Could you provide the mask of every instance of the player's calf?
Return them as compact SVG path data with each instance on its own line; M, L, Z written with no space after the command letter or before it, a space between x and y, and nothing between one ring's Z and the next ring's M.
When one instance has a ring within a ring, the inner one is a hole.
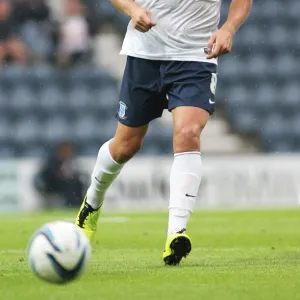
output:
M82 228L86 233L89 238L92 238L96 232L98 219L100 214L100 209L102 206L106 192L121 171L124 164L126 162L141 148L142 141L148 127L146 126L135 128L131 128L120 123L119 124L115 136L113 139L107 142L100 148L95 166L91 178L91 183L76 219L76 225Z
M123 164L130 160L140 149L142 145L144 137L148 129L148 125L143 126L139 127L130 127L123 124L119 122L115 135L110 144L110 150L112 158L119 163Z
M200 135L208 119L209 115L205 110L195 107L179 107L173 110L174 135L173 139L174 147L174 160L171 171L170 178L170 191L169 212L168 235L165 250L163 257L166 264L173 265L178 264L182 258L188 255L191 250L191 245L189 237L182 232L182 228L187 228L188 221L193 210L201 181L202 175L202 162L200 150Z
M100 209L103 203L106 192L112 183L119 174L123 166L114 160L110 152L110 141L108 141L100 148L97 159L91 178L91 183L88 189L87 194L78 213L76 221L76 225L82 228L86 232L87 236L91 239L95 233L97 228L97 224L100 213Z
M114 157L114 160L119 162L119 163L123 164L127 162L132 158L133 158L136 153L141 149L142 143L142 139L138 137L131 137L131 138L121 141L114 139L111 142L110 146L112 157Z

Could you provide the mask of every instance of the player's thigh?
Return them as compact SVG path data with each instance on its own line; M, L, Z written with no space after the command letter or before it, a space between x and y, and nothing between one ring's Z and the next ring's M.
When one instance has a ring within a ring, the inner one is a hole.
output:
M213 114L215 107L215 95L217 83L217 67L214 63L196 62L176 62L169 62L169 68L166 73L166 78L165 83L169 89L167 91L169 100L168 107L171 111L177 107L187 106L190 107L197 107L208 112L210 115Z
M120 123L129 127L140 127L148 124L152 120L161 116L164 108L168 107L165 94L161 93L161 88L160 63L161 62L132 57L128 57L122 81L119 100L119 110L117 114L117 118Z
M172 110L173 121L174 135L179 134L183 134L187 136L200 136L201 133L208 121L210 116L209 112L203 109L198 107L186 106L179 106Z
M210 115L214 112L215 100L215 94L217 79L217 69L216 65L210 63L194 62L170 62L166 70L165 83L168 87L167 91L169 99L168 109L172 111L173 117L174 136L173 143L175 152L196 151L200 151L200 135L208 120Z
M198 107L184 106L179 106L172 110L173 120L173 145L174 153L178 153L194 151L200 151L200 135L208 120L210 115L207 111L203 109Z

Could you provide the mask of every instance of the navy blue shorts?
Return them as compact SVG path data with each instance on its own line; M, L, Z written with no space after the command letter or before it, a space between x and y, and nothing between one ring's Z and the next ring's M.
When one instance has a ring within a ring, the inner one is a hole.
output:
M190 61L167 61L149 60L133 57L128 57L124 73L120 92L119 105L119 110L117 114L117 118L121 123L130 127L136 127L146 125L152 120L161 116L164 109L171 110L180 106L188 106L199 107L207 111L211 114L214 112L215 102L215 93L217 82L217 65L210 63Z

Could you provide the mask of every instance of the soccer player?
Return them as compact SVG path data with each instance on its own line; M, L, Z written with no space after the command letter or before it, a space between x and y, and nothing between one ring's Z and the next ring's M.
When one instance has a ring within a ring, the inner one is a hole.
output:
M83 229L90 238L94 235L106 191L121 171L124 164L132 158L140 149L150 121L161 116L164 109L168 109L172 113L174 134L173 138L174 160L170 176L169 222L163 259L166 265L176 265L191 252L191 241L186 232L187 224L194 207L202 175L202 163L200 149L200 136L210 116L214 111L217 80L217 58L231 51L233 37L250 12L253 0L232 0L227 20L218 31L218 26L220 15L221 0L111 0L113 5L131 18L120 54L128 55L122 82L119 101L118 124L115 136L100 148L95 166L91 178L91 184L77 217L76 224Z

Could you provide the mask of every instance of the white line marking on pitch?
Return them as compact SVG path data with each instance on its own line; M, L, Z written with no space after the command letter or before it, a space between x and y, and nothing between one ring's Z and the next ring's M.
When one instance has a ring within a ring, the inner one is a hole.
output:
M217 249L205 247L200 247L196 248L193 248L192 251L195 252L211 252L212 254L218 252L231 252L240 251L259 250L272 250L268 247L264 247L244 248L239 248L235 247L231 248L217 248ZM162 250L160 249L132 249L128 248L122 249L123 248L116 249L102 248L104 249L99 248L101 249L93 250L94 253L109 252L131 253L132 252L159 252ZM27 250L23 249L0 249L0 254L25 254ZM293 250L299 252L299 247L290 247L289 250Z
M27 251L26 250L22 249L2 249L4 250L0 250L0 254L23 254Z
M62 220L72 222L76 221L75 220L75 218L69 218L59 217L60 216L52 218L46 217L48 218L42 218L38 217L38 218L33 217L29 218L30 217L24 217L13 219L3 219L1 220L6 222L4 223L20 223L25 222L23 223L42 222L40 223L44 222L45 223L54 221L58 220ZM117 216L115 217L101 217L99 220L99 222L108 223L124 223L129 221L130 219L127 217Z
M108 252L117 252L124 253L129 252L127 253L138 252L154 252L161 251L161 249L121 249L123 248L117 249L112 249L105 248L101 249L93 250L94 253ZM26 250L24 249L1 249L0 252L0 254L22 254L26 253ZM203 250L203 248L193 248L193 251L200 251L200 250L205 251L205 249ZM208 250L207 248L206 250Z
M128 222L129 218L125 217L101 217L99 220L100 223L123 223ZM68 219L64 219L65 221L74 222L74 219L70 219L72 218Z

